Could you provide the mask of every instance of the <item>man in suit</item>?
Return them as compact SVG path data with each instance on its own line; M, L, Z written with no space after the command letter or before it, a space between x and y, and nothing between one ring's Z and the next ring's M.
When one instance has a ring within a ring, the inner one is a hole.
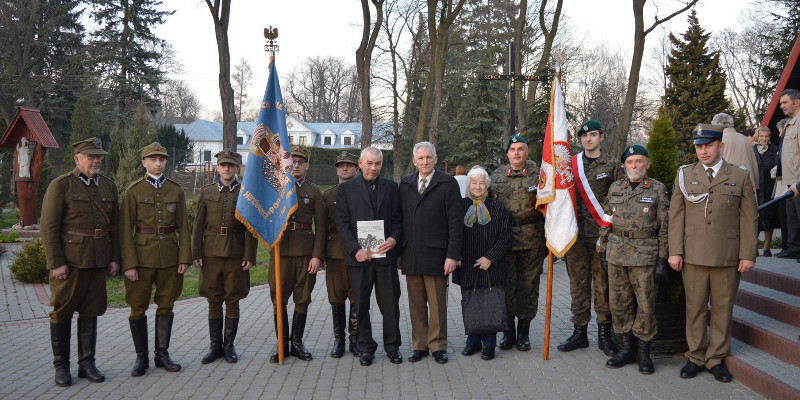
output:
M403 178L399 186L402 216L401 265L402 272L406 275L412 331L412 352L408 361L417 362L432 350L436 362L442 364L448 361L446 352L447 340L447 276L456 268L461 252L464 211L458 183L453 177L434 169L437 160L435 147L430 142L419 142L413 148L413 162L418 171Z
M701 369L708 368L717 381L728 382L733 378L723 362L730 351L732 309L741 274L754 267L757 251L757 217L755 192L747 168L728 164L722 157L722 126L699 124L693 132L694 144L699 162L681 167L676 177L669 215L669 264L676 272L681 270L686 294L686 316L687 362L680 371L681 378L693 378ZM709 296L711 306L710 319L708 313ZM710 321L710 333L707 338L706 331Z
M373 146L362 150L361 155L358 161L361 173L354 178L339 185L336 200L336 222L343 249L351 293L356 305L359 337L359 347L361 351L360 365L367 366L372 364L377 345L373 338L370 317L370 302L373 285L375 287L377 303L383 317L383 334L384 348L391 362L395 364L402 364L402 357L399 352L401 337L399 326L399 309L400 287L398 274L396 270L397 260L396 246L401 236L401 219L397 184L387 179L379 177L383 159L381 151ZM384 242L376 248L374 253L361 247L358 238L358 221L380 221L383 225Z
M783 186L776 189L776 197L779 192L785 192L786 187L800 180L800 91L796 89L785 89L780 96L780 108L789 119L785 124L779 152L779 164L777 175L780 176ZM786 226L787 232L786 241L788 245L784 257L790 257L800 259L800 198L795 197L786 201Z

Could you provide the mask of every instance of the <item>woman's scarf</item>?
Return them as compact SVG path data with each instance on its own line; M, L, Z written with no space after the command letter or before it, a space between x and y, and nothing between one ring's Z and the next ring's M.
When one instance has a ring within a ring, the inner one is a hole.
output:
M762 155L767 151L768 147L769 146L763 146L759 144L758 146L757 144L757 150L760 155Z
M491 221L491 217L485 203L487 196L486 194L480 197L474 197L469 193L469 198L473 200L473 204L468 209L464 218L464 224L468 227L472 227L476 221L481 225L485 225Z

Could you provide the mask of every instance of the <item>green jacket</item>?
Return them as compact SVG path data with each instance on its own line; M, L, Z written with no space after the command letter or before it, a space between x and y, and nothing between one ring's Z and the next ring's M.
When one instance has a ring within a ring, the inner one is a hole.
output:
M327 222L324 207L322 194L318 186L306 180L302 184L297 186L297 208L289 219L287 227L280 241L280 249L282 257L310 256L321 260L325 259ZM313 226L314 230L304 228L304 226Z
M205 257L224 257L235 258L255 263L256 259L257 240L235 216L236 205L241 186L237 184L233 190L226 186L221 188L215 183L204 186L201 190L198 199L197 210L192 238L192 259L198 259Z
M538 188L539 174L539 168L534 161L527 160L525 168L516 174L509 165L500 166L491 175L491 197L501 202L509 212L512 222L512 250L524 250L538 248L537 243L544 239L543 223L544 217L542 213L535 209ZM513 221L526 221L531 223L518 224Z

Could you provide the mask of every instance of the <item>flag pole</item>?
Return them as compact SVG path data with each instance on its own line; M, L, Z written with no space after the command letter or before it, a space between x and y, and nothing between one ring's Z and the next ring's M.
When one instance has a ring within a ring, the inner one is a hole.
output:
M274 247L274 258L275 256L274 264L275 270L276 300L277 302L276 307L277 321L278 355L278 359L279 365L283 365L285 356L283 342L284 344L283 319L287 317L283 315L283 305L281 279L280 256L280 242L277 242Z
M551 318L552 296L553 272L553 255L552 250L548 250L548 269L547 284L546 299L545 322L545 331L543 351L543 360L549 360L549 348L550 336Z

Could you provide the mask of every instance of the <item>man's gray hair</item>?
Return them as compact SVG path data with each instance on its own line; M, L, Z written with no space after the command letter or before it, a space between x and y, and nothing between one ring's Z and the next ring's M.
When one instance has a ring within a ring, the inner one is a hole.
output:
M362 150L360 154L360 158L362 158L366 155L368 154L377 155L381 157L382 160L383 156L381 150L375 147L367 147Z
M491 184L491 180L489 175L485 169L478 165L474 165L467 174L467 182L471 181L472 178L479 177L483 177L485 180L488 189Z
M791 89L786 89L782 91L779 97L788 96L792 100L796 100L800 99L800 90L789 88Z
M412 155L414 157L416 157L416 154L418 150L423 148L427 148L431 149L433 157L436 157L436 150L435 146L431 143L427 141L423 141L423 142L416 143L413 148Z
M734 127L734 121L732 116L726 113L717 113L712 119L711 124L726 127Z
M777 122L776 127L778 130L783 131L787 122L789 121L789 118L784 118Z

